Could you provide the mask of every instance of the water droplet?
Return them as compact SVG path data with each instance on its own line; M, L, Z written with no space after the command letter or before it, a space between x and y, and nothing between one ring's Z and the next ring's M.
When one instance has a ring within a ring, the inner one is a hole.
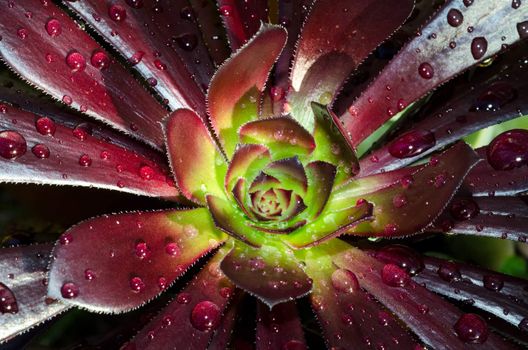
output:
M398 266L394 264L389 263L384 266L381 272L382 281L386 284L392 287L404 287L409 283L410 279L409 274L404 270Z
M145 284L141 278L136 276L137 277L132 277L129 282L130 287L132 291L138 293L144 291L145 287L146 288Z
M233 292L232 288L228 287L222 287L219 292L220 296L226 299L230 298L233 293Z
M9 130L0 132L0 156L7 159L15 159L22 156L26 153L27 149L27 144L25 139L22 135L15 131L10 131Z
M150 180L154 177L155 173L151 166L147 166L149 165L143 165L145 166L141 166L139 170L139 175L142 179L146 180Z
M420 272L424 267L424 263L422 258L420 254L409 248L405 246L401 245L391 245L383 248L376 252L376 258L386 263L394 264L405 270L410 274L414 275Z
M500 110L503 106L512 101L516 99L517 95L517 90L515 89L509 84L505 82L497 82L492 84L482 93L478 97L475 102L470 109L470 111L475 112L483 112L496 111Z
M520 167L528 164L528 130L518 129L514 129L498 135L487 147L487 159L489 163L494 169L501 170L508 170Z
M66 62L69 67L74 71L79 72L84 70L86 66L86 61L83 55L80 53L76 51L71 51L66 57Z
M91 134L92 130L90 125L85 123L81 123L74 128L72 132L75 137L82 141L83 141Z
M463 4L467 7L468 7L472 5L474 0L463 0Z
M403 207L408 204L408 200L406 196L402 193L399 193L393 197L393 203L394 207L399 208Z
M71 97L68 95L64 95L62 99L62 102L66 104L67 105L71 105L73 101Z
M120 22L125 20L127 15L126 10L123 6L117 5L111 5L108 10L108 14L109 16L113 21Z
M151 255L151 251L146 242L142 241L143 240L139 240L135 243L134 250L135 254L138 258L143 259L148 259Z
M486 341L489 334L489 331L486 323L479 315L468 313L461 316L454 326L454 329L457 335L463 342L468 343L483 343Z
M102 69L107 68L110 64L110 60L107 54L103 51L97 50L98 51L94 51L91 57L90 61L91 65L97 68L98 69Z
M425 79L431 79L434 75L434 70L430 63L424 62L425 63L421 63L418 68L418 72L421 77Z
M188 6L184 6L180 11L180 18L191 21L193 21L195 17L194 11L193 11L192 7Z
M273 86L272 88L271 86L270 92L272 100L276 102L282 100L284 97L284 89L279 86Z
M23 28L19 28L17 31L17 35L23 40L27 38L28 34L28 33L27 29Z
M474 217L478 214L480 210L477 204L473 199L469 198L457 198L453 200L450 208L450 212L453 217L457 220L462 221L470 219Z
M395 235L398 231L399 228L397 224L393 223L389 223L384 226L384 229L383 234L386 236L391 236Z
M64 233L64 234L60 236L59 241L60 244L65 245L69 244L73 241L73 237L71 233Z
M48 34L52 37L59 36L62 32L62 27L60 21L54 18L50 18L47 22L46 21L45 28Z
M147 83L151 86L156 86L157 84L157 79L153 77L151 77L147 79Z
M437 272L440 277L444 280L449 282L454 281L459 281L461 278L461 274L458 268L455 263L451 262L444 262L440 267Z
M488 45L487 40L483 37L477 37L472 40L471 47L471 53L474 59L477 60L481 59L485 54L487 50Z
M331 279L333 287L338 291L344 293L351 293L356 292L360 289L359 282L355 274L349 270L343 269L337 269L331 274Z
M71 299L77 297L79 294L79 287L75 284L72 282L67 282L62 285L60 292L61 291L62 298Z
M165 64L158 59L156 59L155 61L154 59L154 64L157 69L160 70L164 70L168 67Z
M451 9L448 11L447 18L448 24L452 26L453 27L457 27L461 25L463 21L463 15L460 10L456 9Z
M521 0L512 0L511 7L514 9L518 9L521 5Z
M167 254L172 257L176 257L180 255L181 251L181 250L177 243L173 242L170 242L166 244L165 249L166 254Z
M84 276L86 280L90 281L94 280L96 276L94 272L90 269L86 269L84 272Z
M210 301L201 301L194 307L191 313L190 320L193 327L201 331L209 331L217 327L220 321L221 311L219 307L214 303Z
M36 129L41 135L54 135L54 134L56 130L56 125L54 121L50 118L46 117L41 117L37 119L35 123Z
M137 65L142 59L145 54L143 51L137 51L128 59L130 60L128 60L131 65Z
M167 315L162 318L162 324L164 327L168 327L168 326L172 325L173 321L174 321L172 317Z
M142 8L143 6L144 1L142 0L126 0L126 3L131 7L137 9Z
M504 284L504 283L503 279L499 276L495 275L485 275L483 278L483 286L487 289L489 290L498 292L499 291L503 288Z
M3 314L9 313L14 314L18 313L18 305L15 297L13 293L5 284L1 283L0 284L0 313Z
M44 159L49 158L50 155L50 151L48 147L42 144L36 144L36 145L32 147L32 152L37 158Z
M516 25L519 36L522 39L524 39L528 37L528 21L523 21L525 22L517 23L517 25Z
M110 157L110 152L109 152L105 150L104 150L100 152L100 158L104 160L108 160Z
M92 162L92 160L89 155L85 154L84 154L80 156L79 161L79 165L84 166L82 167L87 167L91 166Z
M176 301L180 304L188 304L191 300L192 298L190 294L185 292L184 292L177 294Z
M406 158L415 156L420 154L434 146L436 143L435 135L431 132L426 130L412 130L405 133L392 142L389 146L389 152L393 157L400 158Z
M195 34L189 33L185 33L174 38L174 40L180 48L186 51L191 51L197 46L198 40Z
M228 17L232 15L233 9L231 6L227 5L222 5L224 6L220 6L219 10L221 15L224 16Z

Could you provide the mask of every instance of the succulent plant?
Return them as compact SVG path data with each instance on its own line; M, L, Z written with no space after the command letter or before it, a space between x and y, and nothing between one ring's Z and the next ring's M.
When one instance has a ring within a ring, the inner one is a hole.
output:
M471 133L527 113L528 52L522 39L528 37L528 6L517 0L452 0L440 5L433 1L315 0L271 0L73 1L25 0L0 3L0 52L6 65L24 80L59 102L17 93L5 86L0 91L0 181L93 187L163 199L170 209L106 215L89 219L63 232L56 243L9 247L0 251L0 335L4 342L74 307L101 313L121 313L137 309L167 290L196 263L203 267L158 314L151 317L123 347L127 349L219 349L237 345L237 316L246 312L243 301L250 296L256 299L256 349L303 349L317 346L306 342L297 304L310 300L326 344L331 349L450 349L473 348L508 349L514 344L527 344L528 318L527 281L461 262L426 256L403 244L444 234L455 234L527 241L528 130L510 129L476 151L461 139ZM358 156L358 145L369 149Z

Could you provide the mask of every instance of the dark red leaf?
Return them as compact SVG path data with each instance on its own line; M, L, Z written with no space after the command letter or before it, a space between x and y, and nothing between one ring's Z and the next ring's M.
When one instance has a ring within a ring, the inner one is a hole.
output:
M234 247L223 260L220 266L222 270L234 284L255 296L270 307L283 302L304 296L311 291L312 281L304 272L299 262L294 256L292 252L283 245L277 246L267 245L257 249L236 241Z
M525 301L528 296L527 281L480 268L461 263L448 262L438 258L424 257L425 269L413 277L414 280L434 292L465 303L471 306L488 312L516 326L521 326L521 321L528 320L528 305Z
M76 117L67 123L62 122L69 116L43 117L9 106L5 106L5 112L0 120L0 181L7 182L81 186L102 188L148 196L160 197L173 200L179 197L178 191L175 187L162 158L150 151L138 153L108 142L104 138L111 137L112 133L98 131L87 123L74 124ZM131 142L122 142L117 138L118 142L130 146ZM141 150L141 147L134 146L133 150ZM14 148L9 151L9 144Z
M406 106L469 67L496 54L505 45L510 45L520 40L517 28L517 23L525 20L525 14L511 6L511 2L506 1L500 4L490 0L469 6L465 6L457 1L450 0L430 21L409 44L405 46L369 87L342 116L346 128L351 134L354 145L357 145L386 121L399 111L399 106ZM458 20L449 24L454 10Z
M325 104L330 103L345 80L350 74L367 56L372 50L396 30L405 20L411 12L413 5L413 1L407 0L398 2L398 6L392 6L391 2L368 1L331 0L318 0L312 7L302 30L302 34L299 39L291 74L292 85L296 92L288 97L294 118L309 130L313 130L313 122L309 103L315 101Z
M218 0L218 9L226 29L232 51L235 51L247 42L259 29L261 22L266 23L268 18L268 10L267 1L250 1L250 2L243 0Z
M205 208L177 211L140 212L99 217L81 223L65 232L58 241L53 252L55 258L51 265L50 278L48 294L69 304L77 305L94 311L119 313L138 307L155 297L186 271L196 260L219 245L225 238L214 226L209 214Z
M522 45L518 49L493 62L490 68L478 68L468 82L466 77L461 77L456 80L457 85L446 87L454 91L449 97L436 103L437 107L427 111L424 119L399 132L422 133L432 133L432 141L425 147L419 147L420 141L423 146L425 140L417 138L407 142L400 136L395 137L388 145L370 154L369 157L375 157L378 162L372 162L368 159L363 159L361 163L361 175L365 176L373 173L393 170L414 162L418 159L447 145L456 141L469 134L489 126L497 124L528 113L528 82L528 70L522 62L522 58L526 52L526 46ZM404 157L398 157L398 154L392 154L396 145L400 145L401 149L408 150L413 146L413 152ZM424 151L417 152L418 148Z
M191 349L206 349L214 334L214 330L219 326L227 304L233 293L233 285L220 270L219 265L220 261L228 250L221 249L208 263L204 268L194 279L172 302L128 343L128 347L140 349L161 349L166 348L168 344L175 347L181 347Z
M69 306L47 297L47 284L46 275L52 245L44 245L23 246L11 248L3 248L0 252L0 269L3 275L0 281L0 343L8 340L51 318L68 309Z
M266 305L259 302L257 305L257 319L256 342L256 350L262 350L289 349L302 350L307 350L305 342L300 320L297 311L297 307L295 301L284 303L274 306L272 310Z
M525 166L508 170L497 170L492 167L487 160L478 164L472 169L464 181L463 186L463 190L467 191L476 196L508 196L521 194L528 191L528 167ZM481 158L486 159L486 154L487 146L476 150Z
M307 259L307 272L315 282L311 296L312 305L321 325L328 347L340 347L344 349L361 349L369 347L388 349L412 349L417 343L409 333L401 327L399 322L392 313L379 304L372 295L364 291L360 286L357 276L349 270L337 268L331 261L331 253L323 252L320 258L312 260Z
M415 282L410 278L406 271L393 264L384 264L355 248L349 247L334 256L333 261L338 267L354 272L363 288L393 312L427 345L433 348L452 349L468 348L491 349L508 349L512 347L506 343L498 336L488 331L486 324L482 323L483 329L481 344L473 344L465 342L467 338L457 336L457 324L463 315L458 309Z
M105 2L90 0L92 1L72 2L65 3L79 15L128 60L131 64L168 103L171 109L188 108L196 110L204 117L204 91L215 70L201 36L199 28L192 15L187 15L189 3L184 0L157 1L156 3L144 2L142 7L128 5L124 0ZM122 11L123 15L117 20L116 9Z
M161 149L163 143L162 132L159 122L167 113L148 92L128 74L126 70L107 53L69 17L49 1L44 4L37 0L30 0L23 3L3 3L0 13L0 28L3 38L0 44L0 51L5 62L17 73L58 100L110 125ZM32 13L28 18L27 13Z
M432 159L429 164L418 169L410 175L406 175L388 186L373 192L358 193L357 189L353 188L354 184L350 182L350 188L346 185L340 188L330 200L328 206L341 206L362 199L374 205L374 220L370 222L365 222L351 229L351 234L384 236L389 237L404 236L420 232L435 220L458 189L467 173L479 160L476 154L467 144L461 142L456 144L440 155ZM385 174L373 178L383 180ZM349 195L345 195L349 189Z

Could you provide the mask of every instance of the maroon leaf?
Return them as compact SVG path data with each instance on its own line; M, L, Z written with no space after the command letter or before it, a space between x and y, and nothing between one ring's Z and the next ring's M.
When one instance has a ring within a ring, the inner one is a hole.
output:
M414 280L434 292L465 303L471 306L488 312L516 326L522 327L521 321L528 322L528 305L525 301L528 294L526 288L528 284L526 280L519 279L476 267L461 263L448 262L444 260L430 257L424 257L425 269L413 277Z
M7 182L82 186L102 188L148 196L160 197L168 199L177 199L179 196L162 158L152 152L137 153L103 140L111 134L106 132L92 132L91 124L83 123L73 126L62 122L67 116L60 116L55 120L51 117L43 117L9 106L4 107L5 112L0 120L0 182ZM142 150L136 145L133 149ZM127 146L133 144L126 142Z
M528 227L528 206L522 199L513 197L480 197L468 198L462 197L454 199L449 208L449 212L444 213L437 221L436 226L431 230L446 231L451 233L460 234L493 237L520 241L525 242L528 238L526 227Z
M224 240L223 235L216 230L208 212L204 207L199 209L176 211L142 212L105 216L89 220L71 228L62 235L55 247L53 253L56 258L51 265L50 278L48 294L67 303L102 312L122 312L138 307L156 296L186 271L189 266L202 256L216 247Z
M464 181L463 185L463 189L470 192L475 196L508 196L521 194L528 191L528 168L527 166L505 170L497 170L492 167L487 160L478 164L472 169ZM476 150L480 157L486 159L486 152L487 148L483 147Z
M256 350L262 350L289 349L294 349L298 350L307 349L304 339L303 331L301 327L301 323L297 311L297 307L294 300L290 302L284 303L274 306L272 310L266 305L259 302L257 305L257 319L256 342Z
M189 349L206 349L213 335L213 331L220 325L224 311L233 292L233 285L220 270L219 265L221 259L228 251L222 248L208 263L204 268L184 290L157 316L128 343L129 348L146 349L157 349L166 348L169 343L175 346L182 346Z
M299 261L294 257L292 252L283 245L277 246L267 245L256 249L236 241L233 248L223 260L220 266L222 270L234 284L258 298L270 307L288 300L301 297L311 291L312 281L303 271Z
M222 350L227 349L230 344L232 335L235 325L238 314L242 309L240 307L241 302L245 295L245 293L239 289L236 289L233 296L231 301L222 317L222 319L212 338L207 350ZM224 290L224 293L228 290Z
M528 113L528 96L527 92L528 71L522 62L522 58L526 51L526 46L522 45L514 52L510 53L487 68L479 68L468 82L465 77L458 78L454 87L448 86L453 92L449 98L437 102L438 107L428 110L424 119L416 123L409 128L399 132L413 133L416 137L412 138L401 136L395 138L387 145L368 156L377 158L376 163L365 158L361 163L361 175L365 176L373 173L393 170L414 162L418 159L449 144L454 142L469 134L484 128ZM429 139L425 138L426 133Z
M51 251L51 245L34 245L25 247L3 248L0 252L0 268L2 275L0 282L0 343L4 342L57 315L66 310L70 307L47 297L46 272L49 261L49 255Z
M358 144L401 109L423 96L427 93L469 67L496 54L505 45L511 45L520 39L516 24L525 20L525 14L511 6L511 1L498 4L492 0L481 1L477 4L465 6L457 1L451 0L442 8L421 31L419 35L403 48L395 58L369 87L342 116L346 128L351 134L354 145Z
M333 261L338 267L351 271L357 276L360 285L399 317L425 344L433 348L452 349L468 348L497 349L507 349L511 348L501 338L489 331L485 322L480 318L473 321L473 317L462 313L452 305L437 296L412 280L405 270L393 264L383 264L356 248L351 247L334 256ZM466 326L476 333L469 335L460 329ZM475 337L478 344L471 344L471 335ZM476 330L471 326L477 326Z
M261 22L267 23L268 12L267 1L253 1L249 2L244 0L218 0L218 9L226 29L232 51L235 51L247 42L259 29Z
M370 193L358 194L351 182L350 195L345 195L347 187L343 186L329 202L329 206L347 205L347 201L353 203L360 198L374 205L374 221L362 223L352 229L350 233L362 235L394 237L408 235L420 232L435 220L458 189L467 173L479 160L476 154L467 144L461 142L456 144L438 157L434 157L428 165L420 168L415 172L386 187Z
M372 1L326 0L318 0L312 7L302 30L302 34L297 44L296 56L294 60L291 75L292 85L296 92L288 97L294 118L309 130L313 130L313 122L309 105L310 101L316 101L326 104L332 100L345 80L350 74L367 56L371 51L397 29L405 20L411 12L413 5L413 1L407 0L399 2L397 7L388 2ZM320 30L325 27L329 30Z
M66 4L79 15L127 59L134 67L167 102L171 109L188 108L196 110L204 117L204 91L214 71L212 63L191 10L187 8L189 4L186 0L159 1L155 3L146 2L133 6L122 0L106 2L92 0L79 2L67 2ZM196 64L197 59L201 64Z
M410 334L401 327L398 320L369 294L360 287L357 276L352 272L346 269L336 268L331 261L331 255L325 252L320 259L307 259L307 271L314 281L313 291L311 295L312 306L321 324L328 347L340 347L344 349L361 349L369 347L388 349L412 349L416 342Z
M166 112L146 90L129 75L127 71L106 52L71 19L51 2L43 4L36 0L29 0L23 4L3 3L0 15L0 30L4 39L0 42L0 51L5 62L17 73L58 100L135 137L160 148L163 143L161 128L158 123L162 119Z

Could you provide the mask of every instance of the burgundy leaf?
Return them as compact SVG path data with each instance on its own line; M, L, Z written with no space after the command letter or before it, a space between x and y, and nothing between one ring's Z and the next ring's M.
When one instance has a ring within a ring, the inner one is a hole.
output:
M528 238L526 227L528 227L528 205L522 199L513 197L467 197L456 197L450 205L449 210L438 219L436 226L431 230L445 231L450 233L501 238L525 242Z
M307 259L307 272L315 282L311 296L312 305L322 327L328 347L339 347L345 349L361 349L369 347L388 349L412 349L417 343L409 333L401 327L398 320L369 294L360 287L357 276L352 272L346 269L338 268L331 262L331 255L324 252L319 259Z
M171 301L168 306L145 327L128 343L128 347L136 349L164 349L169 344L175 347L182 347L190 349L206 349L213 335L213 331L220 325L222 317L228 302L233 292L233 285L220 270L219 265L220 261L228 250L221 249L208 263L204 268L184 290L176 296L175 300Z
M65 232L58 241L53 252L55 258L51 265L50 278L48 291L49 295L65 302L100 312L123 312L140 306L159 294L177 278L183 274L189 266L202 256L216 247L225 239L215 228L208 212L204 207L199 209L176 211L140 212L99 217L81 223Z
M224 0L218 0L218 9L226 29L232 51L235 51L246 43L259 29L261 22L267 23L268 11L267 1Z
M211 1L193 0L189 0L193 10L204 40L211 56L216 66L218 66L224 62L229 56L230 52L220 18L218 18L217 6L215 2Z
M0 30L4 39L0 42L0 51L5 62L18 74L58 100L135 137L161 149L163 142L161 128L158 123L167 113L146 90L129 75L127 71L91 38L71 19L51 2L43 3L37 0L29 0L22 4L4 2L0 14Z
M464 181L463 185L463 189L470 192L475 196L508 196L521 194L528 191L528 167L524 166L507 170L497 170L492 167L488 161L483 161L478 164L472 169ZM476 150L480 157L486 159L487 146Z
M66 116L50 117L43 117L9 106L4 106L4 113L0 121L0 181L7 182L83 186L102 188L142 195L160 197L173 200L179 197L178 191L175 187L162 158L150 151L138 153L108 142L103 138L111 137L112 133L95 131L87 122L73 126L71 122L63 123ZM134 146L133 150L141 150L141 147ZM131 142L123 142L129 146Z
M312 285L312 281L304 272L299 261L294 257L293 253L283 245L278 246L266 245L257 249L236 241L233 248L223 260L220 266L223 272L240 288L245 290L267 304L270 308L277 304L290 300L301 297L310 292Z
M260 302L257 305L257 319L256 342L256 350L291 349L300 350L307 349L305 342L300 320L297 311L297 307L295 301L278 304L271 309L266 305Z
M254 120L258 117L258 101L267 81L269 74L287 39L287 32L281 27L264 24L257 34L234 54L218 69L213 78L207 94L208 110L211 124L229 158L231 157L238 142L238 128L245 123Z
M407 129L398 131L407 134L396 137L387 145L368 156L377 158L376 163L365 158L361 163L361 172L362 176L378 172L388 171L399 168L411 163L428 154L458 140L467 135L484 128L528 113L528 70L522 62L522 58L526 51L526 46L522 45L515 51L493 63L490 68L479 68L468 82L465 77L458 78L453 93L449 98L440 101L437 107L427 111L424 119L416 123ZM450 84L449 89L454 89Z
M205 194L225 195L223 183L227 166L224 157L211 136L207 127L199 116L193 111L186 109L180 109L173 112L166 122L166 141L170 162L178 187L186 198L200 204L205 204Z
M109 2L90 0L91 1L73 2L69 1L65 3L88 23L123 56L127 59L130 63L167 102L168 106L173 110L180 108L188 108L196 110L204 117L204 90L214 72L214 68L203 41L198 27L192 16L192 10L188 8L188 0L165 0L154 3L141 1L141 5L132 6L123 0ZM197 59L201 64L196 64ZM190 11L191 15L186 14Z
M239 312L243 310L240 306L241 302L245 295L245 293L239 289L236 289L232 298L224 314L223 315L219 325L215 332L207 349L210 350L222 350L227 349L230 344L232 335L235 325L236 320ZM224 292L228 291L226 289Z
M52 245L42 245L23 246L11 248L3 248L0 253L0 268L2 275L0 282L0 343L8 340L51 318L68 309L69 306L47 297L46 276Z
M476 154L467 144L461 142L456 144L440 155L432 159L429 164L406 176L386 187L370 193L358 194L352 185L350 195L345 195L347 187L343 186L329 202L329 206L340 206L361 199L373 204L375 221L365 222L353 228L350 233L361 235L394 237L399 236L404 236L417 233L424 229L435 220L458 189L467 173L479 160ZM376 177L383 179L384 175Z
M413 277L414 280L434 292L465 303L471 306L488 312L516 326L522 327L528 320L528 305L525 301L528 294L526 289L528 285L527 281L504 275L498 273L461 263L449 262L438 258L424 257L425 269Z
M309 105L312 100L325 104L329 103L335 96L338 90L349 75L367 56L372 50L396 30L405 20L412 10L413 2L409 0L401 1L395 7L389 2L378 1L318 0L312 7L302 30L302 34L299 39L291 75L292 85L296 92L288 97L294 118L309 130L313 130L313 122Z
M484 0L476 4L470 3L466 6L458 1L450 0L431 20L410 43L405 46L369 87L342 116L346 128L351 134L354 145L358 144L401 109L469 67L498 53L504 45L510 45L521 39L516 24L526 20L524 10L518 10L511 6L511 2L505 1L499 4L492 0Z
M338 267L353 272L357 277L361 286L395 314L427 345L433 348L452 349L468 348L491 349L508 349L512 347L507 344L498 336L490 332L483 319L463 314L455 307L434 294L412 280L406 271L394 264L383 264L360 250L350 246L334 256L333 261ZM468 334L464 329L470 330L474 333ZM468 343L474 339L477 344Z

